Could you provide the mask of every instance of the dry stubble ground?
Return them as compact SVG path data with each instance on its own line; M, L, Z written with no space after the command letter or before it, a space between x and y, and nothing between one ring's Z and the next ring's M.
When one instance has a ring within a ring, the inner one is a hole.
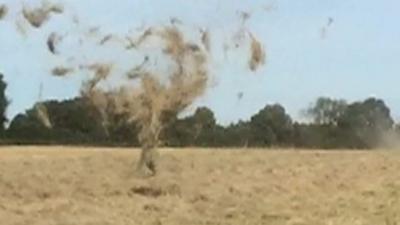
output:
M149 224L153 225L182 224L232 224L236 225L257 224L276 225L280 224L305 225L319 224L336 225L380 224L391 225L400 224L400 152L392 151L357 152L347 151L281 151L277 150L265 151L258 150L250 151L236 150L214 151L201 149L195 150L163 150L162 155L162 171L157 177L149 179L138 179L131 175L139 152L123 149L101 149L54 147L2 147L0 151L0 224L9 225L123 225Z

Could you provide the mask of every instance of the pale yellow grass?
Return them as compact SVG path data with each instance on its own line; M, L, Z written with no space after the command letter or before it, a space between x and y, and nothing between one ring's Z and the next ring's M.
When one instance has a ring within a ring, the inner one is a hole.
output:
M123 149L101 149L54 147L2 147L0 151L0 224L9 225L131 225L142 224L161 225L212 224L254 225L258 224L273 225L283 224L300 225L359 225L364 224L377 225L381 224L390 225L400 224L400 154L394 151L355 152L345 151L324 152L320 151L245 151L237 150L215 151L200 149L194 150L162 151L162 159L161 172L157 177L149 179L139 179L133 176L134 163L138 158L140 152Z

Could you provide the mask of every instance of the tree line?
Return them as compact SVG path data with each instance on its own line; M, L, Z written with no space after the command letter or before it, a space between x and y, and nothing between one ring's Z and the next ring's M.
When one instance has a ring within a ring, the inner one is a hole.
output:
M369 98L362 101L350 102L324 97L320 97L309 107L303 113L310 118L310 122L295 122L280 104L267 105L247 120L234 123L227 126L223 126L217 123L213 112L207 107L199 107L193 115L183 118L176 118L168 124L162 135L163 145L171 147L282 147L337 149L368 149L393 145L400 136L400 126L395 124L388 107L383 100L375 98ZM7 120L5 113L9 102L5 94L7 85L0 75L0 116L1 124L0 133L3 144L53 144L103 146L139 146L137 137L138 131L135 124L126 124L124 118L107 118L106 124L97 110L86 103L84 98L77 98L59 101L45 101L39 103L47 110L48 118L52 125L51 129L45 126L38 116L37 108L33 107L25 112L19 114L9 121L9 127L5 126Z

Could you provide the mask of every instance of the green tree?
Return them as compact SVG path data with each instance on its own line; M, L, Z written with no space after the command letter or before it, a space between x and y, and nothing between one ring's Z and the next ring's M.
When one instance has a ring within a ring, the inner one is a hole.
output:
M283 145L289 145L292 139L293 131L293 127L292 120L285 110L282 106L278 104L268 105L261 110L255 115L251 118L250 122L251 132L252 133L251 138L250 145L260 146Z
M21 142L34 143L47 143L70 144L89 144L87 143L106 144L108 140L106 136L104 129L96 119L98 115L92 113L92 112L83 101L83 99L77 98L75 99L60 101L47 101L38 103L46 109L48 118L52 125L51 129L45 126L38 116L38 112L36 107L27 110L25 113L17 115L12 121L8 130L8 135L13 139Z
M4 135L5 129L5 123L8 121L6 115L6 111L9 104L9 101L6 96L6 92L7 84L4 80L4 78L3 74L0 73L0 135Z
M137 126L132 121L130 124L126 124L125 119L121 118L123 116L121 115L117 115L119 116L114 116L114 118L110 118L108 130L107 134L108 132L109 137L107 137L111 142L112 144L120 146L139 146L138 133L139 131ZM101 124L101 121L99 121L99 124Z
M396 133L396 134L400 135L400 123L397 123L395 126L394 130Z
M27 112L16 115L12 120L9 127L7 131L7 136L13 140L14 142L24 144L24 143L29 144L38 144L46 142L47 143L52 139L52 133L39 121L35 115L33 110L28 110Z
M227 127L225 129L224 136L226 136L226 140L224 141L225 146L246 147L253 144L251 144L252 140L252 128L250 122L241 120L234 124L231 124Z
M306 115L312 118L315 125L316 124L332 124L336 125L338 121L338 120L344 113L347 107L347 105L346 101L342 100L337 100L325 97L319 97L315 103L305 111Z
M211 146L215 145L216 139L215 141L215 136L214 136L217 124L216 125L216 120L214 114L209 108L205 107L201 107L196 110L196 111L194 115L192 116L191 121L193 125L194 143L197 146Z
M372 98L370 98L362 102L356 102L348 106L343 115L340 117L338 125L344 136L347 140L347 142L351 147L360 148L368 148L375 147L380 144L380 142L386 133L394 129L394 122L390 114L390 109L386 105L383 100Z
M217 127L216 120L214 114L211 110L206 107L201 107L196 110L194 114L185 118L181 119L177 119L165 130L164 134L166 142L165 144L169 146L213 146L217 145Z
M94 139L100 142L107 139L108 127L103 127L99 121L99 116L96 110L92 109L85 103L85 99L79 98L75 98L67 100L59 101L48 101L43 103L43 104L47 110L50 120L53 125L53 132L57 132L66 133L71 137L75 137L77 141L89 141L90 139Z

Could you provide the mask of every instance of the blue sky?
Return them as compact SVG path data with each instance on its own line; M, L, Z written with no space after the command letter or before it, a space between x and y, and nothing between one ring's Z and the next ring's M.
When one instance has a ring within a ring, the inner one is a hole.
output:
M22 1L10 0L0 0L10 6L10 12L4 21L0 21L0 71L4 74L9 85L8 94L12 102L8 113L10 117L30 107L38 99L40 83L43 84L43 99L61 99L77 96L82 77L77 74L66 79L50 77L49 72L53 66L65 62L64 58L52 56L46 49L45 41L49 32L56 31L64 34L79 33L91 26L100 26L103 32L125 33L130 29L144 25L166 24L171 16L179 18L188 26L209 27L216 42L224 38L224 34L228 33L240 23L236 14L237 10L252 12L252 16L247 25L265 45L267 56L267 64L256 73L251 73L246 67L246 61L241 60L240 53L229 54L225 59L221 53L216 52L212 70L213 74L209 90L188 111L192 110L200 104L213 108L219 122L226 124L239 119L247 119L267 104L281 103L295 119L303 119L300 112L319 96L328 96L346 99L350 101L363 99L372 96L384 99L392 110L392 114L395 119L400 120L400 92L397 87L400 82L400 27L398 23L400 19L400 1L392 0L353 0L331 1L309 0L300 1L286 0L255 0L251 1L229 0L206 0L202 1L178 0L117 0L113 1L99 0L63 0L66 11L64 15L52 17L50 21L39 30L31 28L25 24L26 36L16 31L15 22L22 19L19 13ZM77 52L81 57L101 59L107 56L124 62L126 56L112 46L104 51L87 46ZM71 22L74 15L79 16L80 26L75 25ZM326 27L326 37L321 39L321 30ZM244 92L243 98L239 101L236 95L240 92ZM333 18L333 23L327 28L328 18ZM274 9L267 11L262 8L272 5ZM30 4L36 4L40 1L24 1Z

